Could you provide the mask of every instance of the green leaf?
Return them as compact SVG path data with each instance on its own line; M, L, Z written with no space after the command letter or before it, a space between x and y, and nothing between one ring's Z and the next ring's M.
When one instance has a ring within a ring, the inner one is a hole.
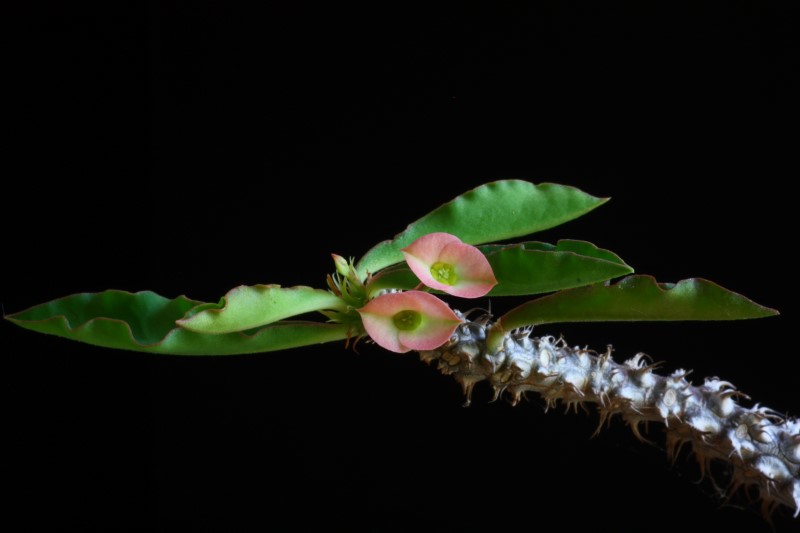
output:
M392 240L383 241L368 251L358 263L357 270L362 277L403 260L401 250L423 235L435 232L446 232L456 235L467 244L479 244L523 236L559 225L582 215L604 203L607 199L597 198L572 187L546 183L538 185L519 180L502 180L483 185L457 197L414 222Z
M486 255L498 282L488 296L507 296L537 294L587 285L632 273L633 269L612 252L598 248L589 242L566 240L561 240L555 246L538 242L529 242L506 246L492 245L480 248Z
M346 310L347 306L344 301L330 292L303 286L283 288L278 285L238 286L228 292L215 307L207 306L192 316L178 321L178 325L191 331L217 334L244 331L304 313L321 310Z
M525 303L502 316L492 328L488 341L490 350L494 352L498 348L504 333L523 326L562 322L629 321L734 320L766 317L779 314L776 310L765 307L707 280L696 278L687 279L674 284L660 284L651 276L636 275L627 277L615 284L598 284L566 290Z
M411 290L418 286L421 282L413 272L406 265L400 266L384 269L370 279L367 285L367 293L370 298L374 297L378 291L388 289Z
M612 252L599 248L588 242L568 240L561 240L555 245L539 242L528 242L511 245L485 245L478 247L486 256L492 268L498 283L487 296L508 296L538 294L591 284L632 273L633 269ZM408 267L396 266L381 271L369 281L368 290L370 296L383 289L413 289L421 283Z
M4 318L22 327L42 333L51 334L99 346L152 353L182 355L224 355L265 352L345 339L349 333L347 325L310 322L278 322L254 331L219 334L205 334L189 331L176 326L175 322L198 306L208 305L182 296L171 300L149 291L131 293L123 291L110 290L100 293L81 293L42 304Z

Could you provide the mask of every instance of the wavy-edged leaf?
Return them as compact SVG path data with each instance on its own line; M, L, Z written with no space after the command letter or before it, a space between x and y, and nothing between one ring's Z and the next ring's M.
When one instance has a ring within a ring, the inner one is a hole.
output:
M525 303L503 315L492 328L488 342L491 350L496 349L504 333L523 326L562 322L629 321L740 320L778 315L778 311L762 306L743 296L704 279L690 278L674 284L659 283L651 276L637 275L627 277L615 284L598 284L566 290Z
M537 242L529 242L506 246L494 245L480 248L485 252L498 283L488 296L509 296L539 294L592 284L633 273L633 269L615 254L584 241L562 240L555 245Z
M278 322L253 331L222 334L205 334L193 332L176 326L176 321L203 303L181 296L171 300L150 291L134 293L110 290L100 293L82 293L51 301L5 317L10 321L24 328L42 333L51 334L104 347L162 354L183 355L227 355L265 352L346 339L349 327L345 325L310 322Z
M191 331L218 334L243 331L309 312L321 310L346 310L346 304L342 299L327 291L304 286L285 288L275 285L238 286L228 292L216 306L205 306L203 310L176 322L181 326Z
M535 241L508 245L484 245L478 247L487 257L498 283L487 296L513 296L545 293L592 284L633 273L633 269L614 253L584 241L562 240L555 245ZM418 279L406 266L395 266L379 272L369 281L368 288L371 297L379 290L388 289L410 290L421 284Z
M393 239L381 242L367 252L357 264L357 270L362 277L403 260L402 249L421 236L435 232L446 232L455 235L467 244L479 244L523 236L553 227L578 217L603 204L607 199L594 197L573 187L547 183L537 185L521 180L502 180L480 186L459 196L412 223Z

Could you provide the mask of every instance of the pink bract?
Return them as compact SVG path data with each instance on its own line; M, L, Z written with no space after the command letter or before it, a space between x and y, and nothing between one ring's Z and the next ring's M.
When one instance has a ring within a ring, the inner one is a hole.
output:
M413 350L432 350L447 342L457 327L463 320L454 313L447 304L435 296L421 291L410 291L384 294L373 299L359 310L365 330L374 341L382 347L394 352L403 353ZM407 329L398 328L398 319L409 316L414 319Z
M486 295L497 283L490 264L484 255L475 247L464 243L457 237L448 233L438 232L422 236L402 250L408 264L417 277L427 286L458 297L475 298ZM437 280L435 272L441 274ZM451 279L446 283L448 274Z

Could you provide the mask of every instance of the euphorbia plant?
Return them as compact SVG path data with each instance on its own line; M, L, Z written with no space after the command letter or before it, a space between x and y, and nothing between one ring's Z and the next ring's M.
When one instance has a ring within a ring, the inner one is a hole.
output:
M783 505L800 510L800 422L760 406L746 407L734 401L737 393L730 384L715 378L696 386L687 381L685 370L661 377L638 355L620 364L604 353L574 347L547 335L532 336L532 327L555 322L670 320L736 320L771 316L778 313L704 279L695 278L668 285L637 274L618 255L583 241L563 240L554 245L533 241L506 243L512 239L547 229L580 216L606 202L571 187L511 180L490 183L465 193L414 222L393 239L377 244L357 262L333 255L335 268L325 289L263 285L236 287L214 304L181 297L168 299L151 292L131 293L120 291L72 295L5 317L22 327L107 347L175 355L224 355L272 351L338 340L353 344L364 337L389 350L400 353L414 350L462 383L468 402L474 384L483 381L515 403L528 391L541 393L548 405L563 402L569 405L597 404L602 420L619 413L638 437L640 422L663 422L670 455L688 441L703 464L714 459L730 464L733 486L755 486L767 510ZM501 297L545 294L496 316L458 312L467 298L490 297L493 303ZM295 318L308 313L320 313L319 320Z

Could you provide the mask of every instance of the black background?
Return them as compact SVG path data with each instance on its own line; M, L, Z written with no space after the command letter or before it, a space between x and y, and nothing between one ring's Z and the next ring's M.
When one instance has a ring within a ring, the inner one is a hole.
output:
M666 282L701 275L782 311L780 318L740 323L557 325L543 331L598 348L613 342L620 358L645 350L667 368L694 368L695 381L712 374L730 380L761 403L790 414L798 413L795 284L795 199L785 188L796 179L797 10L783 4L756 2L586 5L578 2L443 4L421 8L270 7L218 2L112 2L89 6L55 2L25 8L6 17L6 118L2 299L7 314L68 293L114 288L214 300L239 283L324 284L332 252L355 257L454 195L493 179L514 178L570 184L613 201L582 219L538 235L538 239L581 238L618 252L634 268ZM538 398L514 409L479 388L472 408L464 409L458 385L415 360L364 344L357 355L336 344L261 355L214 358L161 357L95 348L35 334L2 323L0 333L5 389L5 483L13 495L7 519L56 531L207 531L300 530L320 521L324 527L387 531L586 527L612 531L677 530L771 531L744 497L724 507L708 481L700 484L693 460L666 461L661 429L650 428L656 447L638 443L619 420L592 440L597 415L545 413ZM798 527L786 509L774 517L778 532ZM513 303L495 299L492 309L505 310Z

